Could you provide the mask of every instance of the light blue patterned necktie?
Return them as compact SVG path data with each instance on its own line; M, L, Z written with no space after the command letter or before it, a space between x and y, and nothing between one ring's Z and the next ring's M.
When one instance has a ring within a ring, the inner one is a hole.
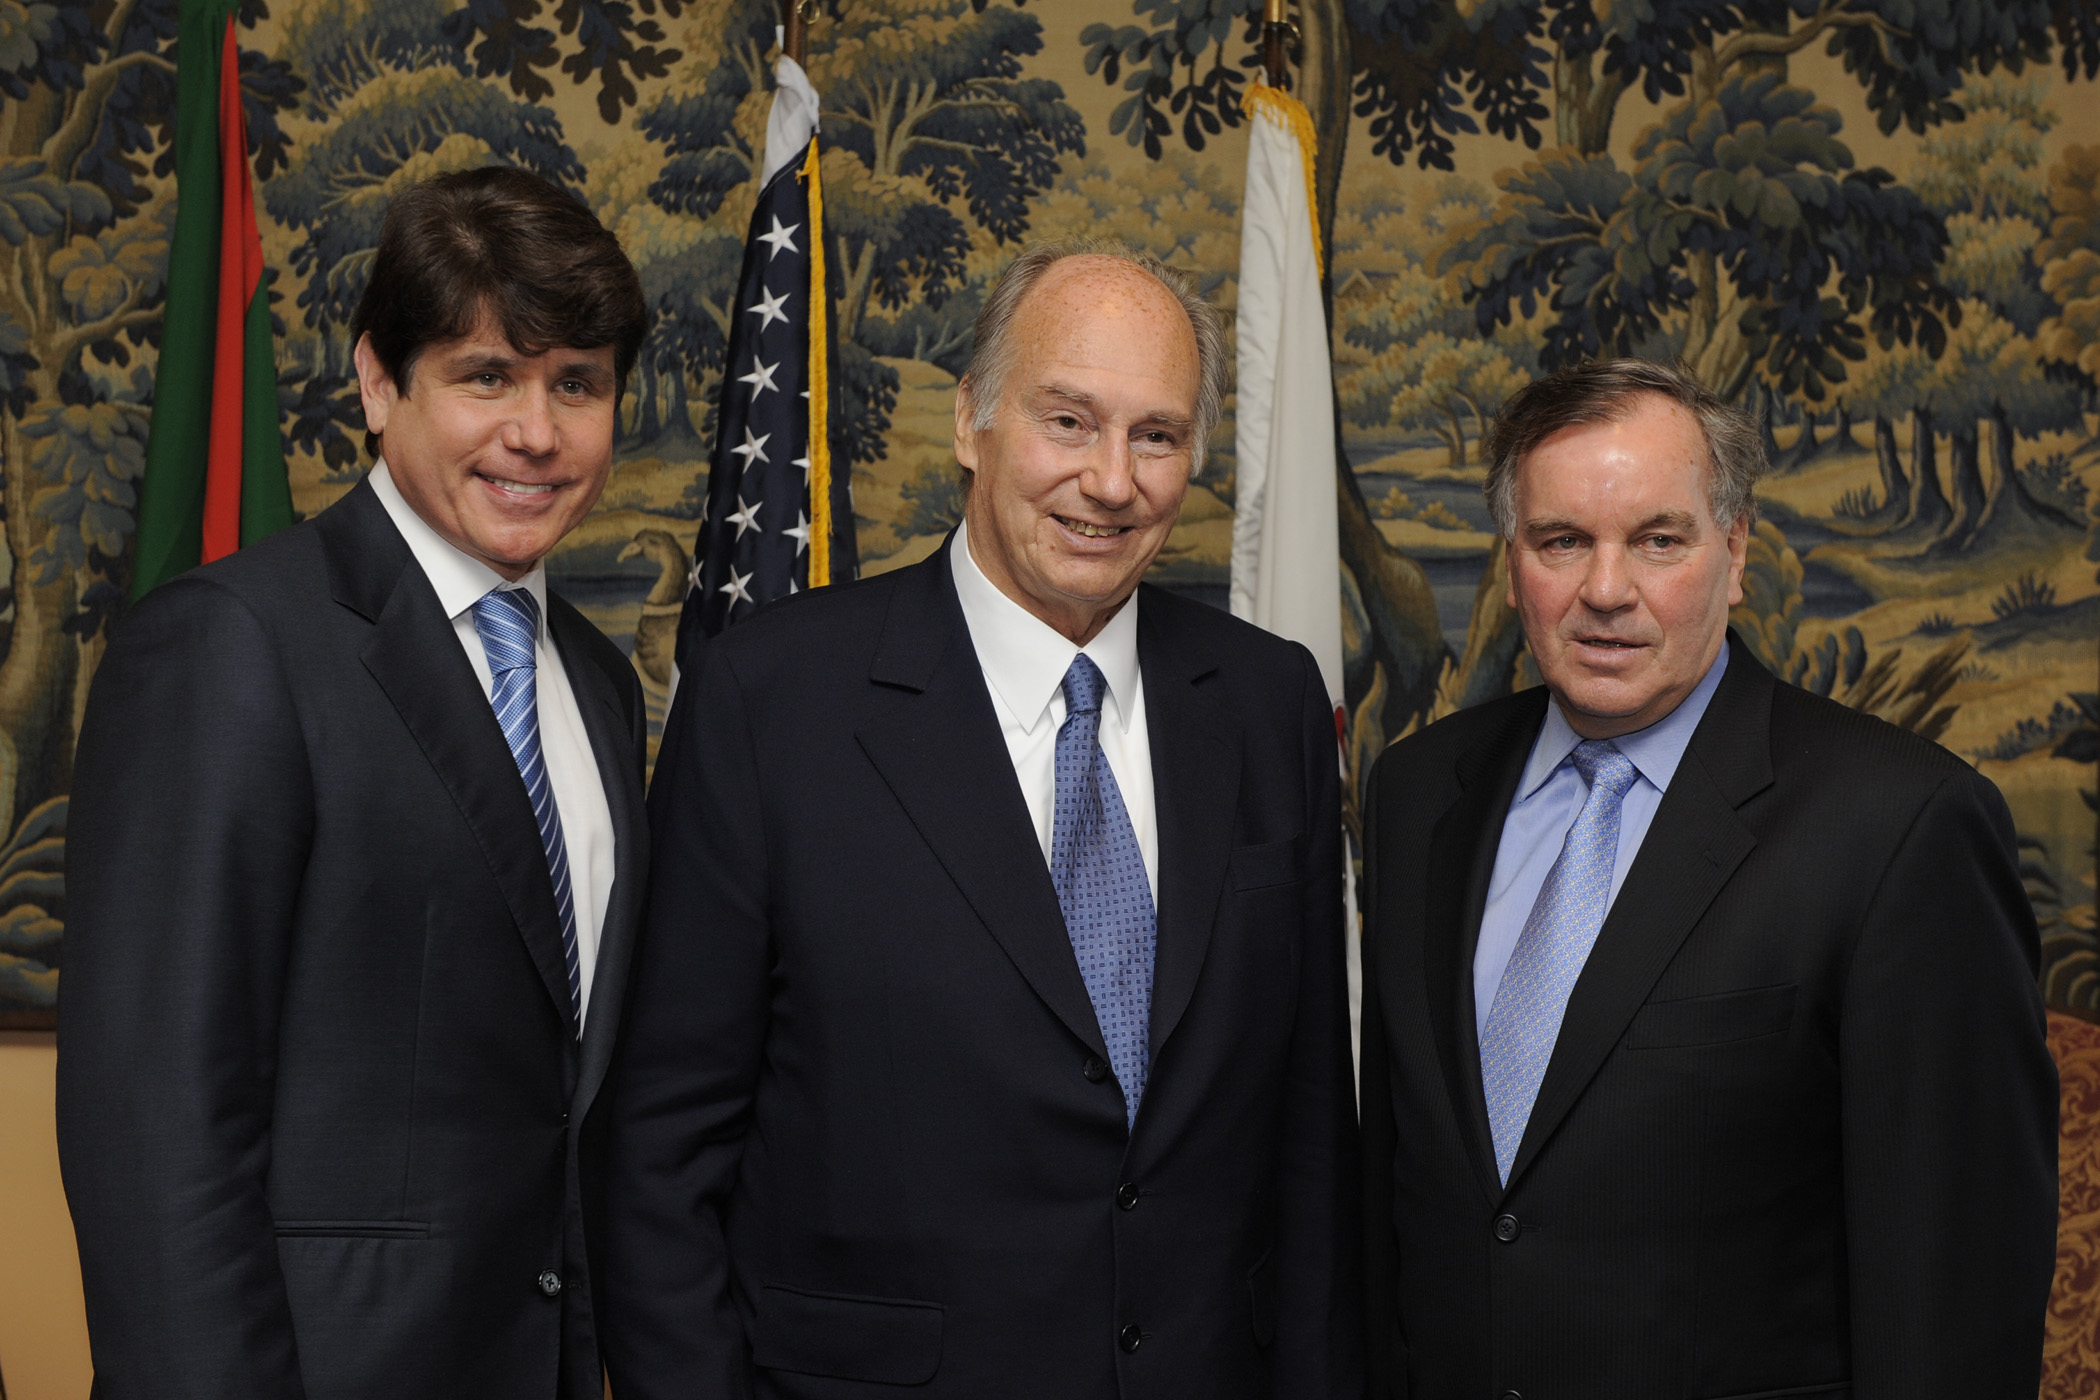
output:
M573 1008L581 1022L580 966L570 877L560 816L545 765L538 718L535 651L539 617L536 599L525 589L496 589L476 601L472 608L476 629L483 644L492 677L491 705L515 759L535 815L547 859L559 917L565 967Z
M1093 661L1082 653L1071 663L1063 682L1068 714L1057 734L1051 872L1068 933L1105 1042L1111 1067L1126 1100L1126 1127L1133 1125L1149 1072L1149 1016L1156 952L1155 910L1141 850L1115 778L1098 741L1105 678Z
M1592 949L1607 910L1617 851L1623 796L1638 775L1635 766L1609 741L1586 741L1576 746L1570 760L1589 786L1589 794L1543 884L1498 985L1479 1043L1483 1084L1499 1176L1505 1186L1557 1039L1570 994Z

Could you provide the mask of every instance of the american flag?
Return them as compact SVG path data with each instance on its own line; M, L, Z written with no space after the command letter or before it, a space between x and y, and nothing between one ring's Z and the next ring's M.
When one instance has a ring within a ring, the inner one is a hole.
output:
M798 159L785 160L759 194L747 239L718 405L709 483L675 650L680 671L690 668L699 645L776 597L855 577L857 557L850 493L850 464L834 447L838 420L835 328L824 253L817 141L812 134Z

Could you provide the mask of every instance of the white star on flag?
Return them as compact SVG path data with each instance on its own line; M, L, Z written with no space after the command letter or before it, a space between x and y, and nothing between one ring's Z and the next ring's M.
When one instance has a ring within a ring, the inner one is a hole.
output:
M806 481L812 470L812 464L807 454L792 460L791 465L798 466L803 470Z
M739 510L728 517L728 522L737 525L737 538L741 539L747 529L760 529L756 520L756 514L762 505L762 500L753 502L747 504L739 493L738 500Z
M719 592L731 595L731 605L738 601L749 603L753 601L747 587L755 571L738 574L732 566L730 570L730 580L719 588Z
M770 457L763 449L772 434L754 436L747 424L744 433L745 442L730 449L731 453L743 458L742 466L748 470L754 459L759 462L770 462Z
M779 361L769 365L760 363L754 357L752 373L738 377L738 382L753 385L752 397L754 402L760 394L766 390L771 389L777 392L779 387L774 379L774 373L779 367Z
M783 309L790 293L784 292L776 296L762 286L759 302L747 309L750 314L756 314L762 316L760 332L775 321L787 322L789 318Z
M772 231L758 235L758 240L767 244L771 250L768 259L769 264L784 248L791 252L800 252L799 248L792 242L792 235L800 228L800 224L783 227L777 216L772 216Z
M807 549L810 530L810 525L806 511L798 511L798 522L796 526L783 530L784 534L797 541L797 555L804 553Z

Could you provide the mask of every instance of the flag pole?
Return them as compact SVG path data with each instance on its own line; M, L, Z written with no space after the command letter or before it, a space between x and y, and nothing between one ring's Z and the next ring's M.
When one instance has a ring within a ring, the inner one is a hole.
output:
M1285 18L1287 0L1265 0L1263 30L1263 61L1268 85L1282 90L1288 69L1287 48L1288 41L1295 36L1296 27Z
M783 20L783 52L798 64L804 64L808 22L814 16L816 9L815 0L782 0Z

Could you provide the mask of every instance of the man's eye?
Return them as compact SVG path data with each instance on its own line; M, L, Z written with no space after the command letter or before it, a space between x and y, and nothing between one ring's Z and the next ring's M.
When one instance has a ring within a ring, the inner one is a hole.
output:
M1053 420L1059 428L1067 430L1076 430L1080 425L1076 417L1069 415L1059 415Z

